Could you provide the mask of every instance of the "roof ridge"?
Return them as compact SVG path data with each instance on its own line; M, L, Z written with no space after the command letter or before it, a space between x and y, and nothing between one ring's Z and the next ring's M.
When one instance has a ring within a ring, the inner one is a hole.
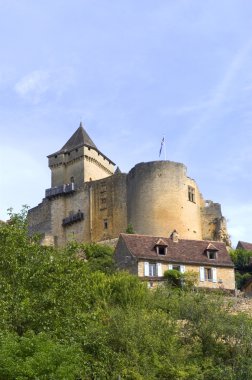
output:
M81 146L85 146L84 145L97 149L96 145L94 143L86 131L83 127L82 122L81 122L79 127L78 128L59 151L60 152L67 152Z
M135 234L120 233L120 235L132 236L147 237L161 239L165 239L172 240L169 236L165 237L163 236L149 235L145 234L141 234L133 233ZM207 240L191 239L187 239L179 238L179 241L183 241L198 242L202 242L210 244L212 243L213 245L216 244L224 244L225 246L225 243L221 241Z

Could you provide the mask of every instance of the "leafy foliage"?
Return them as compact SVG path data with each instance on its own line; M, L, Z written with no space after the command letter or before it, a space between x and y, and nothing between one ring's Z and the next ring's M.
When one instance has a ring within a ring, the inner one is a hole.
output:
M126 232L128 234L135 234L133 226L130 222L127 227Z
M248 251L243 249L238 249L234 250L231 250L230 253L233 263L234 262L236 270L236 284L238 289L241 289L246 282L249 278L252 278L252 267L251 263L252 257L252 251Z
M177 287L186 289L190 289L193 288L197 281L197 274L195 274L195 272L190 271L183 273L177 270L172 269L170 270L165 271L164 276L167 282L167 284L173 287Z
M27 236L25 211L22 215L13 215L9 223L0 225L0 380L62 379L71 380L121 379L136 380L170 379L175 380L231 380L250 379L252 370L252 320L241 314L234 315L228 312L229 306L223 296L190 290L190 286L179 288L163 286L150 290L136 277L123 272L117 272L114 267L111 249L96 244L82 245L73 242L63 250L40 246L36 240Z
M237 249L235 250L231 250L230 253L233 263L234 261L235 267L239 270L246 270L246 269L250 263L250 261L252 257L252 251L248 251L243 249Z

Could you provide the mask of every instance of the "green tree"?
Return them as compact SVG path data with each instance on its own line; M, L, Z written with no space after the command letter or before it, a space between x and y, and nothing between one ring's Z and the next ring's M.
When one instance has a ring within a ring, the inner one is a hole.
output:
M235 250L231 250L230 253L231 258L235 265L236 269L241 270L246 270L249 264L252 257L252 251L249 251L241 249L237 249Z
M39 246L37 239L28 237L25 213L11 215L10 222L0 224L0 380L62 379L71 380L116 380L120 379L137 380L169 379L176 380L243 380L251 378L252 364L252 320L244 315L232 313L228 302L225 296L197 290L189 286L162 286L149 290L144 282L138 278L127 273L114 271L113 266L112 250L95 244L87 245L73 242L63 249ZM173 280L186 282L186 277L172 270Z

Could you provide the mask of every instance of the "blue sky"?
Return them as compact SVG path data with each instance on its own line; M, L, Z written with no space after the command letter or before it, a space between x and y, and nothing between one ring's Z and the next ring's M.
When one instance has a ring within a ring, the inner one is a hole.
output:
M137 0L36 0L0 0L0 35L1 49L0 72L0 156L1 160L0 219L7 219L6 209L11 206L18 212L23 204L33 207L43 199L45 188L50 187L50 176L46 156L62 147L83 120L86 129L100 150L118 164L122 171L126 172L138 162L157 160L161 139L165 135L167 159L184 163L188 169L188 175L196 180L205 199L221 203L223 213L228 220L229 231L234 245L240 240L252 242L252 177L251 173L252 161L251 143L252 139L252 2L248 0Z

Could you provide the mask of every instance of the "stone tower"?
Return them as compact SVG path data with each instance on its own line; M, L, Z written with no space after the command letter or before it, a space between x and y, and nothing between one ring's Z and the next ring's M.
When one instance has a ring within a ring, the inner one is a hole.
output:
M187 176L185 165L170 161L157 161L137 164L128 174L127 183L127 199L128 217L137 233L158 236L166 236L176 229L183 238L202 240L201 215L201 209L203 200L195 181Z
M52 188L67 184L74 183L75 187L82 186L84 182L100 179L112 175L114 172L114 163L98 150L96 146L82 126L82 122L76 131L61 149L55 153L48 155L49 162L49 166L51 170L51 186Z

